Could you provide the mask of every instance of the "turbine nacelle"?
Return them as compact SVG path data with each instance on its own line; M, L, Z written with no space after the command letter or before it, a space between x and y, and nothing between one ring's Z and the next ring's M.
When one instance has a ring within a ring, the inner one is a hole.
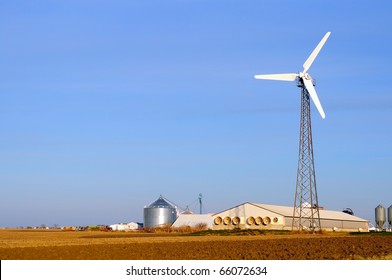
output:
M298 75L299 78L303 78L308 80L312 80L311 76L307 73L300 72Z
M304 80L302 79L310 80L312 83L314 87L315 85L315 80L307 73L300 72L297 77L299 79ZM302 84L304 84L303 82Z
M311 76L307 73L318 54L332 32L327 32L325 35L310 55L303 65L303 71L298 74L296 73L277 74L257 75L253 76L257 79L277 80L286 81L293 81L297 78L301 79L305 88L309 94L313 102L318 110L320 114L323 119L325 118L325 114L321 105L314 87L315 85L314 81Z

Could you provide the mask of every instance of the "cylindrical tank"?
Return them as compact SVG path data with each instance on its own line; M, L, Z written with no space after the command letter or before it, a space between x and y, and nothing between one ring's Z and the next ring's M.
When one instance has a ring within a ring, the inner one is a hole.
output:
M177 219L177 211L176 207L171 204L167 201L161 196L157 200L148 206L144 206L144 227L148 228L151 227L157 227L161 226L170 225Z
M382 229L383 226L386 220L386 210L382 205L378 205L375 209L375 221L376 219L377 228Z
M389 225L391 225L392 227L392 204L388 209L388 221Z

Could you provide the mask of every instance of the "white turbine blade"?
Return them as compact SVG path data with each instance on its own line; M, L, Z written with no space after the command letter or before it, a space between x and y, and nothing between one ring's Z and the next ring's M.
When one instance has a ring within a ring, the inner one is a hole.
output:
M294 73L291 73L287 74L274 74L258 75L254 75L255 79L260 79L273 80L290 81L294 81L298 75L299 74Z
M308 71L312 64L315 59L323 46L327 40L331 33L332 32L327 32L325 35L311 54L308 58L303 65L304 69L303 72L305 73Z
M322 107L316 92L314 87L312 81L307 79L302 79L309 94L320 114L323 119L325 118L325 114Z

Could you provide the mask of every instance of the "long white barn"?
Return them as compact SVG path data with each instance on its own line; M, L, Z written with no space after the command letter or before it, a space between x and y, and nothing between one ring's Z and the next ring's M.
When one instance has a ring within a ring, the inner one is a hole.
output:
M253 203L247 202L215 214L205 215L198 215L194 214L180 215L173 226L178 227L184 225L188 225L200 223L206 223L208 228L216 230L231 229L266 229L291 230L293 217L293 207ZM326 210L320 209L321 228L328 231L369 231L369 221L343 212Z

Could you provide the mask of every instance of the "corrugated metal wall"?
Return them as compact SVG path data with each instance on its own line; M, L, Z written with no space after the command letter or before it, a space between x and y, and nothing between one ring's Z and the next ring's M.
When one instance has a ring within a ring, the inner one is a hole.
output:
M321 228L325 230L331 230L353 231L359 231L360 228L364 231L368 231L369 226L367 222L357 221L331 220L333 219L322 219L320 220L321 224ZM290 217L285 217L285 228L287 229L291 229L293 219Z

